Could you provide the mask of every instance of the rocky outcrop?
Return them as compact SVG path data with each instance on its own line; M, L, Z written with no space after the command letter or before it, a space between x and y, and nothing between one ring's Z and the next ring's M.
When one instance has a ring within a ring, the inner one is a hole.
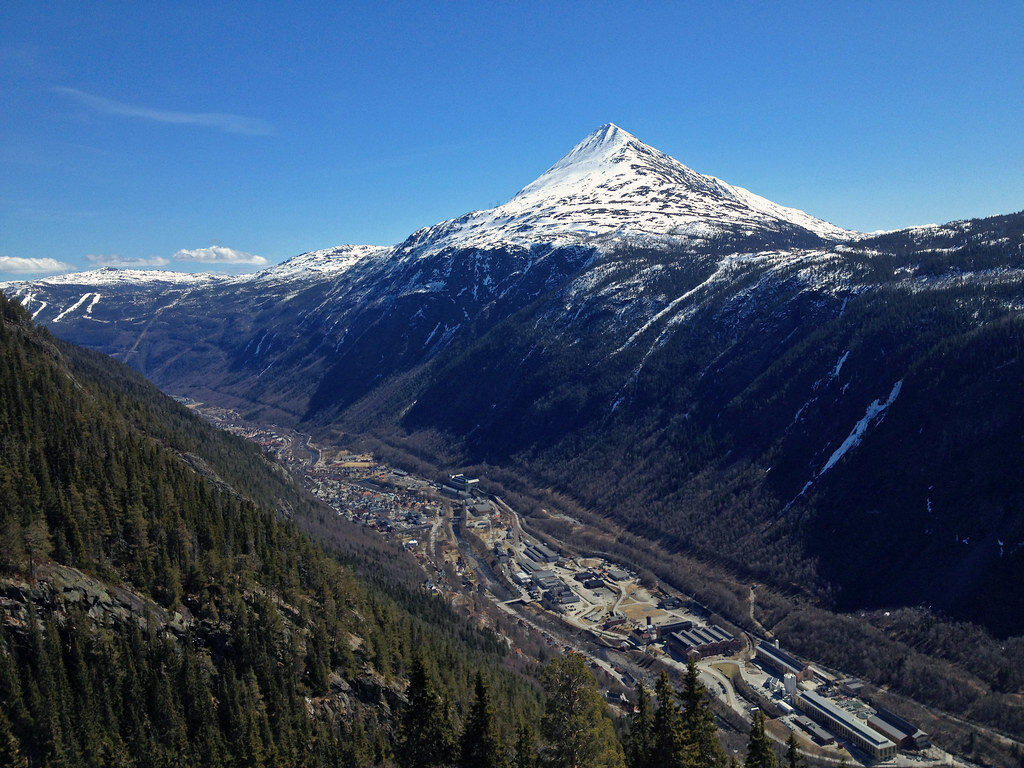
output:
M72 567L55 563L48 563L38 566L35 580L27 581L21 577L7 577L0 580L0 610L6 624L17 627L26 627L29 614L29 604L34 605L39 612L54 612L59 618L78 608L94 621L105 625L135 621L144 627L148 622L179 635L183 633L196 622L185 606L178 611L169 611L152 600L124 587L113 585Z

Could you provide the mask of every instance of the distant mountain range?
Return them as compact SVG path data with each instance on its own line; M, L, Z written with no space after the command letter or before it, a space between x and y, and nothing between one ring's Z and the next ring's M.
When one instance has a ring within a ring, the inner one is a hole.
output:
M1024 214L868 235L855 234L692 170L611 124L596 130L509 202L419 230L395 247L346 246L308 253L254 275L227 277L105 269L1 286L55 333L125 361L169 392L242 408L252 417L367 433L427 456L508 467L539 487L553 487L642 535L784 589L807 592L840 608L924 604L1004 633L1024 633L1024 600L1017 586L1024 577L1024 255Z

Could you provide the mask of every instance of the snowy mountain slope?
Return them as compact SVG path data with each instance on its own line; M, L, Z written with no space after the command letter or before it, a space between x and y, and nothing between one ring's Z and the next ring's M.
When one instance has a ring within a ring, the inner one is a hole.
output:
M529 263L541 245L551 249L578 245L606 253L626 243L663 247L700 246L726 235L762 244L765 240L803 245L848 239L857 235L793 209L782 207L748 191L694 171L612 124L605 124L590 134L554 165L505 204L486 211L477 211L418 231L397 247L346 245L306 253L256 273L234 277L157 271L103 269L57 276L27 283L4 283L0 289L25 296L26 286L75 287L85 293L96 288L165 287L200 287L254 285L291 280L340 278L357 267L364 273L374 272L376 281L401 279L404 291L437 291L452 269L446 265L430 267L414 263L438 254L469 250L522 252ZM497 276L487 274L487 257L477 259L472 290L489 292L496 284ZM70 310L73 301L71 305L49 305L50 317Z
M150 284L171 285L194 285L230 279L224 276L201 273L189 273L159 270L122 269L111 267L104 267L93 270L74 272L46 277L32 282L32 284L57 286L64 285L77 285L97 287L146 285ZM0 284L5 291L27 284L25 281L9 281Z
M555 488L629 526L631 530L788 589L819 583L844 608L924 603L1004 632L1020 632L1024 606L1014 585L1024 576L1024 444L1024 401L1012 394L1024 377L1024 266L1017 251L1024 240L1024 216L1018 215L892 233L814 250L733 252L625 247L591 259L571 278L518 313L449 349L409 376L384 382L362 401L322 398L313 420L393 436L422 450L446 434L466 465L512 466L539 486Z
M306 253L255 274L234 277L104 269L6 286L6 291L23 298L40 322L91 325L78 340L117 355L119 350L100 341L97 334L116 335L112 329L96 330L103 323L145 338L119 353L124 359L160 381L160 367L177 353L143 358L155 329L140 324L155 312L165 322L176 312L194 312L216 323L217 314L233 316L232 333L243 343L240 350L231 349L223 364L238 370L254 370L263 378L268 366L286 363L276 355L332 356L354 340L364 345L380 334L384 323L392 343L406 355L400 367L422 362L453 342L478 320L487 324L564 282L589 261L606 257L624 244L707 251L820 246L853 234L689 169L612 124L600 127L507 203L489 211L479 211L418 231L398 247L343 246ZM210 351L203 328L190 320L196 336L177 337L180 343ZM411 307L406 323L396 314L396 304L412 304L428 300L430 308ZM307 380L304 390L316 386L315 405L324 401L323 387ZM395 370L386 361L370 380ZM291 306L285 311L273 306L286 298ZM208 313L205 305L221 305L221 312ZM247 320L246 306L261 308ZM234 347L231 339L215 348Z
M420 455L507 467L540 487L553 487L641 533L734 568L748 576L830 597L843 606L924 602L998 626L1002 602L1017 600L1001 586L1024 577L1024 549L994 543L1024 541L1022 445L1024 416L1012 391L1024 377L1022 214L859 237L693 171L609 125L595 132L506 204L420 230L396 247L347 246L308 253L244 278L184 277L101 271L4 286L59 335L119 357L172 393L239 407L252 416L372 435ZM838 535L856 555L837 560L829 554Z
M340 276L365 260L377 260L385 258L391 253L391 249L385 246L363 245L344 245L315 251L299 255L247 277L255 281L283 280L308 278L315 279Z
M856 235L794 209L782 207L748 191L694 171L674 159L645 144L614 124L607 124L594 131L542 175L506 203L490 210L473 212L415 233L405 245L423 254L452 248L484 248L541 242L563 245L573 243L613 244L626 237L660 241L699 241L724 232L751 233L796 230L828 240L848 239Z

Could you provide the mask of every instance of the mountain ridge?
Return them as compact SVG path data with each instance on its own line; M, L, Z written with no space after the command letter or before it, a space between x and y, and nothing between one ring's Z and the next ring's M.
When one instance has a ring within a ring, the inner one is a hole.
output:
M727 216L746 210L735 199L695 237L650 230L645 209L628 201L618 210L640 212L636 230L611 226L592 195L614 195L649 181L628 159L644 145L610 124L589 137L510 201L525 218L495 219L502 206L420 230L396 248L344 247L309 253L257 274L178 286L144 283L100 291L72 278L4 286L65 337L115 355L172 392L311 427L370 434L429 454L434 461L507 466L540 487L552 487L637 532L783 586L798 576L810 594L846 607L877 603L894 594L905 604L926 603L1008 633L1024 628L998 606L1019 599L1001 588L1024 572L1024 550L998 552L995 541L1024 541L1024 521L1012 512L1020 491L1004 455L1021 455L1011 436L1022 416L1005 394L1024 300L1019 248L1024 239L1021 214L832 240L761 211L733 227ZM851 557L837 562L829 553L829 532L842 530L855 550L904 566L893 573ZM899 458L901 445L914 445L920 470L895 485L893 467L871 458L876 445ZM960 387L941 365L942 354L986 362ZM586 180L563 206L572 228L552 217L568 176ZM988 463L952 461L958 430ZM702 204L716 204L719 181L700 176ZM629 166L624 188L608 186L622 162ZM694 173L669 158L665 174ZM604 234L580 233L596 215ZM504 234L525 223L522 242ZM906 531L879 522L912 520ZM949 549L955 534L974 543ZM922 494L935 485L930 508Z

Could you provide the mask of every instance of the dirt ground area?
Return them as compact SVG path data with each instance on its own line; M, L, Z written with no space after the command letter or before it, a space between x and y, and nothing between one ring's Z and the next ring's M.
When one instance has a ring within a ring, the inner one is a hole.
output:
M666 622L666 612L650 604L623 601L619 607L619 611L631 621L645 622L648 615L651 619L651 623L655 625Z

